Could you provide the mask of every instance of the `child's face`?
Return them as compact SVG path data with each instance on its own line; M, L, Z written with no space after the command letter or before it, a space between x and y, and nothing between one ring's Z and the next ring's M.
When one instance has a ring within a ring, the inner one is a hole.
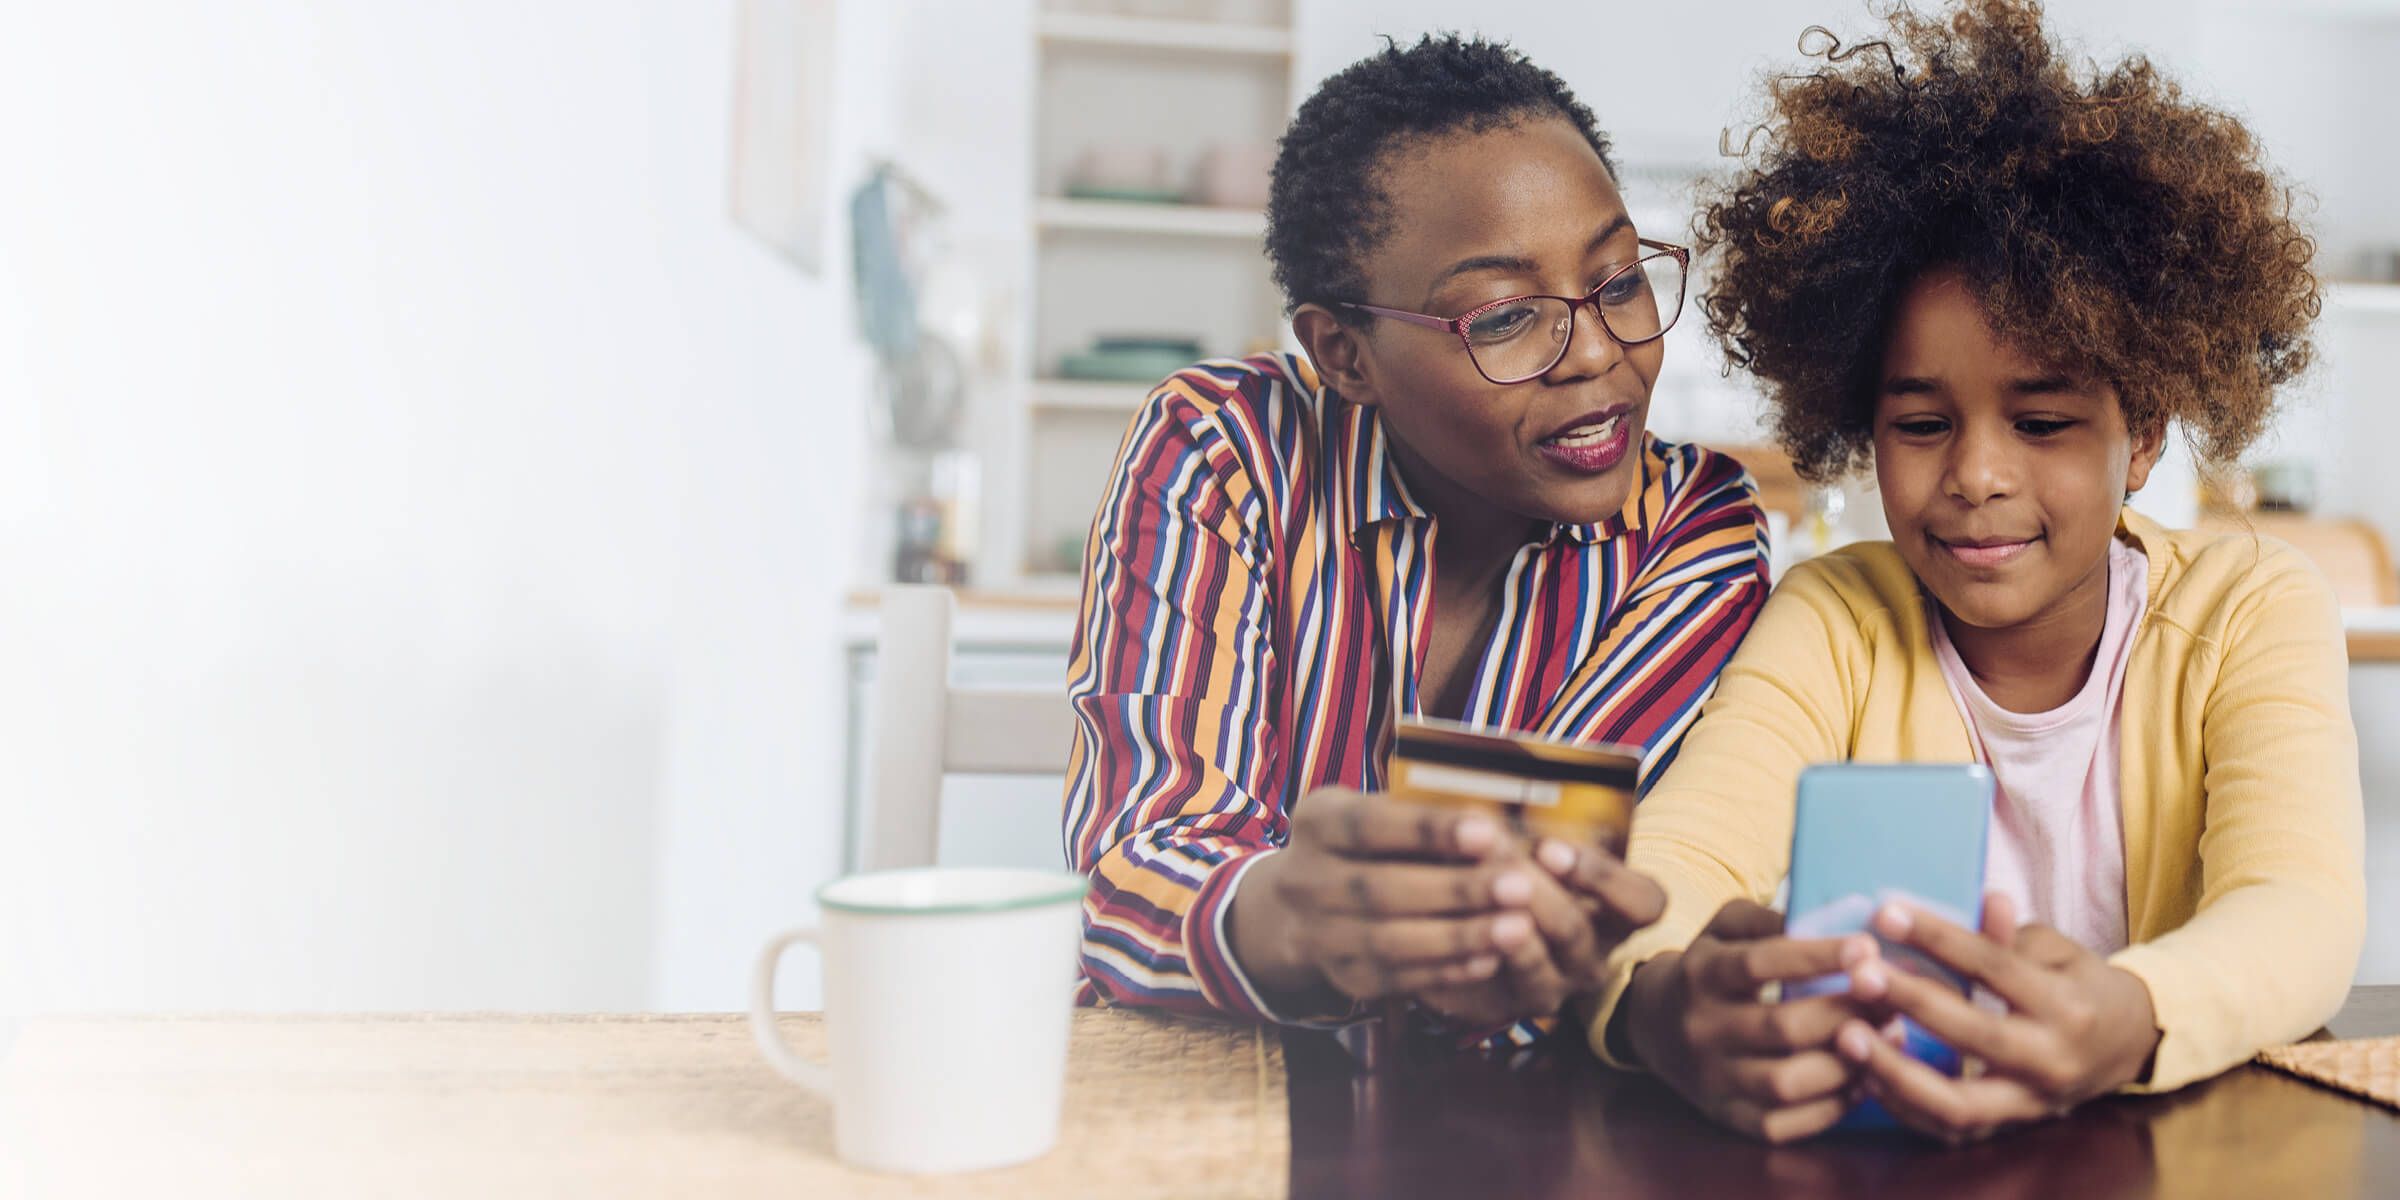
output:
M2160 452L2161 437L2129 431L2114 385L2060 372L1999 339L1957 272L1939 268L1918 278L1901 299L1886 346L1876 400L1873 440L1877 479L1895 545L1908 565L1953 618L1976 628L2001 630L2075 611L2073 601L2104 589L2106 554L2125 495L2143 485Z
M1585 309L1578 312L1565 356L1542 377L1503 386L1485 379L1453 333L1378 318L1340 355L1356 375L1337 382L1352 401L1377 406L1420 493L1462 493L1526 518L1579 524L1603 521L1622 510L1637 472L1650 394L1662 360L1661 340L1625 348ZM1645 253L1607 168L1579 131L1561 119L1532 119L1510 126L1444 137L1399 149L1383 169L1392 227L1365 265L1369 303L1448 318L1496 300L1527 294L1581 296ZM1558 435L1573 428L1583 451L1561 453Z

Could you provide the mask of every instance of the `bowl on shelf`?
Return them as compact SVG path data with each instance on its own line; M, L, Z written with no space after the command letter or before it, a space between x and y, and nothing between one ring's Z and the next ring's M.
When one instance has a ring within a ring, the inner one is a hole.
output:
M1162 146L1134 143L1098 143L1084 149L1073 161L1063 177L1064 193L1072 197L1161 202L1176 202L1182 200L1182 190L1174 185L1168 152Z
M1060 360L1058 376L1069 379L1143 383L1155 382L1203 358L1201 342L1187 337L1152 335L1104 335L1096 338L1090 350L1066 354Z

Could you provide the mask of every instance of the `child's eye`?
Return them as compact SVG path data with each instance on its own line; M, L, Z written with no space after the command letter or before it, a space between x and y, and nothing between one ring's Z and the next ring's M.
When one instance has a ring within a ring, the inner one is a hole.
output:
M1919 418L1898 421L1894 422L1893 428L1903 436L1914 437L1928 437L1937 435L1947 430L1948 422L1935 418Z
M2035 438L2048 438L2070 427L2074 422L2062 420L2028 418L2017 421L2016 426L2020 432Z

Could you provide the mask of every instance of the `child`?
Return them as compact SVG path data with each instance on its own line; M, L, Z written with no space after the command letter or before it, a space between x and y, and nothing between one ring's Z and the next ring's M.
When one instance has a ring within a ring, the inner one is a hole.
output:
M1664 919L1619 949L1590 1034L1605 1057L1650 1068L1717 1118L1774 1141L1822 1130L1864 1094L1913 1127L1959 1140L2117 1090L2173 1090L2315 1030L2343 1001L2364 935L2360 785L2339 613L2327 583L2289 548L2262 537L2169 531L2122 507L2155 465L2170 422L2182 421L2205 459L2232 461L2263 427L2274 390L2306 366L2319 292L2287 196L2240 123L2190 101L2139 57L2088 78L2060 58L2031 0L1971 0L1938 20L1901 12L1888 42L1821 49L1818 71L1774 82L1764 145L1701 219L1721 267L1705 310L1731 355L1765 384L1781 440L1813 479L1871 461L1893 537L1800 565L1775 592L1673 767L1643 805L1627 860L1668 892ZM1897 905L1877 915L1877 932L1943 961L2007 1003L2003 1012L1884 966L1871 939L1787 940L1768 902L1786 871L1795 777L1810 762L1986 761L1998 777L1982 936ZM1983 1065L1949 1078L1907 1057L1872 1028L1905 1014ZM1848 970L1851 994L1760 1004L1763 985Z

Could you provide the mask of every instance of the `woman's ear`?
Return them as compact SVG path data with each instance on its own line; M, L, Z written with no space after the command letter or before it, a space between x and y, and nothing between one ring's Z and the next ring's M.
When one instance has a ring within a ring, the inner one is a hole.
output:
M1324 306L1312 303L1300 306L1292 316L1292 329L1317 371L1321 381L1355 404L1372 407L1380 402L1373 380L1364 330L1346 324Z

